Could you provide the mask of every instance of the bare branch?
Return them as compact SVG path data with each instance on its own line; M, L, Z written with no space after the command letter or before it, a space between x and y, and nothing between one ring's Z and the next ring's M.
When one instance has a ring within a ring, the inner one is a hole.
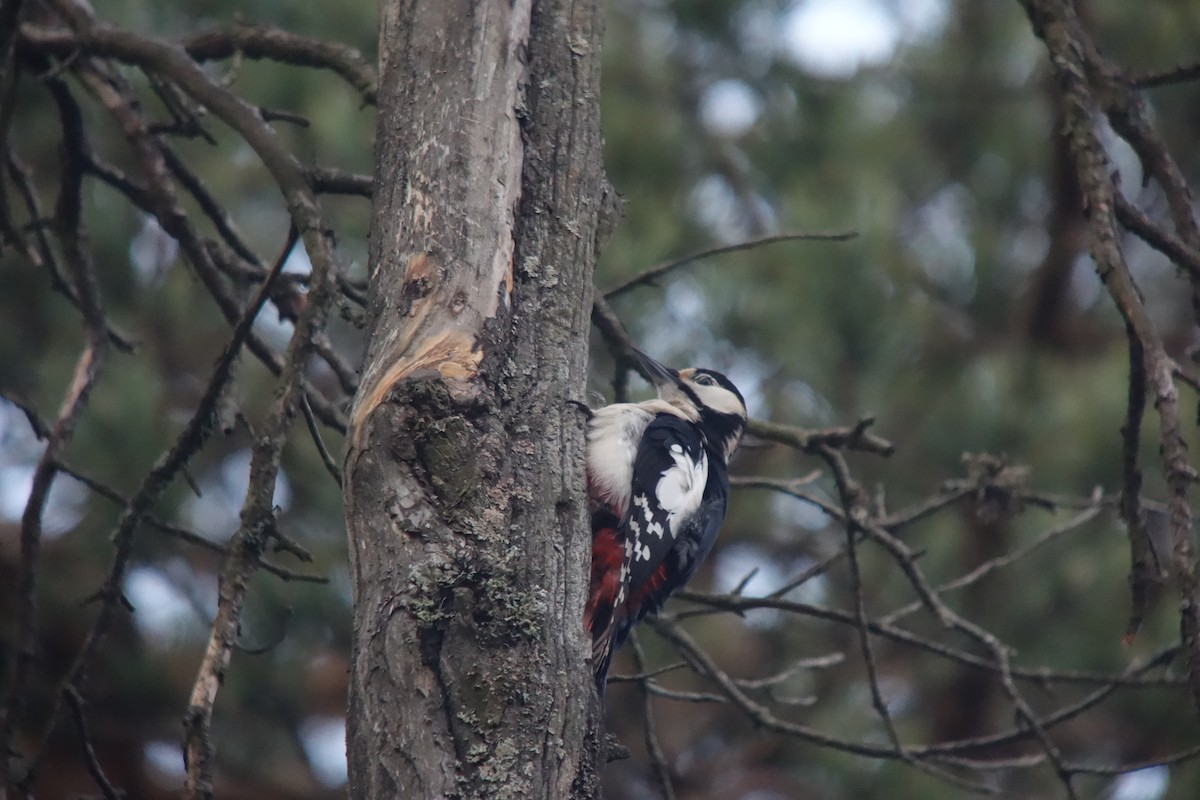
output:
M1188 495L1194 472L1187 461L1187 447L1182 435L1177 392L1173 379L1172 363L1148 313L1121 251L1117 230L1115 189L1111 177L1112 172L1095 127L1094 112L1098 106L1087 77L1096 71L1094 63L1086 63L1084 53L1095 52L1072 7L1061 0L1022 0L1035 32L1048 48L1056 77L1066 100L1066 135L1086 202L1093 260L1106 287L1144 353L1146 382L1159 417L1161 465L1169 490L1169 519L1174 541L1173 568L1180 594L1180 617L1194 701L1200 711L1200 582L1192 540L1192 514ZM1177 225L1183 225L1187 243L1196 227L1189 208L1180 208L1187 185L1176 184L1177 170L1170 159L1162 159L1154 141L1141 126L1142 118L1126 103L1127 118L1114 117L1114 106L1107 108L1114 125L1126 124L1123 133L1160 179L1174 209Z
M1160 72L1149 74L1131 79L1131 85L1139 89L1153 88L1200 79L1200 63L1195 63Z
M227 548L194 531L166 522L151 514L147 514L142 518L142 523L166 535L196 547L218 554L227 554ZM130 500L110 486L77 470L66 464L60 463L58 467L59 471L82 484L98 495L121 507L129 506ZM324 576L299 573L278 565L263 560L260 565L267 572L287 581L295 581L322 584L328 583L329 579Z
M1142 422L1145 411L1146 378L1143 347L1132 328L1126 325L1130 366L1126 420L1122 430L1123 449L1122 466L1123 476L1120 506L1121 516L1125 523L1130 545L1130 572L1131 608L1125 636L1130 641L1139 630L1148 604L1151 587L1162 582L1164 575L1155 555L1140 504L1142 474L1138 463Z
M643 720L646 745L661 792L663 800L676 800L672 781L671 770L658 737L653 710L652 693L649 688L650 681L644 677L639 683L643 696ZM635 632L630 641L636 668L639 674L645 673L645 658L641 645Z
M991 574L1007 567L1021 560L1064 535L1077 530L1100 514L1103 507L1097 494L1095 505L1080 512L1060 525L1050 527L1025 545L1005 555L996 557L983 562L966 574L938 586L935 590L939 595L971 585ZM922 606L918 601L881 616L880 621L885 624L891 624L919 610Z
M772 422L753 420L748 422L747 432L753 436L787 445L805 452L814 453L822 446L855 450L874 453L883 456L890 456L894 451L894 446L888 441L868 432L868 428L874 423L874 418L866 418L849 428L832 428L820 430L806 430L795 427Z
M68 279L58 256L51 244L44 225L33 226L37 246L32 246L6 213L0 215L0 231L33 266L49 275L52 287L74 306L82 311L82 303ZM27 170L10 151L7 155L6 167L25 205L31 221L41 220L44 216L32 185L32 179ZM137 344L126 335L109 325L106 332L110 342L122 352L133 353ZM90 158L89 154L83 153L84 158Z
M310 434L326 469L340 487L342 481L342 473L326 447L323 440L307 396L301 394L300 405Z
M1167 256L1173 263L1186 272L1194 280L1200 280L1200 253L1187 245L1170 232L1165 230L1150 219L1142 210L1132 203L1121 193L1115 193L1117 219L1124 226L1152 247Z
M309 167L304 171L315 192L325 194L336 194L358 196L370 199L373 193L373 180L371 176L351 173L340 169L317 167Z
M67 687L66 696L72 712L84 757L89 772L101 790L103 797L107 800L124 800L124 794L114 787L105 775L96 755L86 719L83 699L74 687Z
M17 656L0 719L0 754L11 752L13 731L27 688L28 675L34 656L37 622L36 584L41 550L42 516L57 473L57 464L81 417L91 391L100 377L107 356L108 328L90 253L84 245L86 231L81 213L84 152L86 147L79 108L63 83L55 78L47 82L57 104L63 132L63 168L55 218L55 227L73 277L73 288L85 321L86 341L33 475L32 484L21 520L21 552L18 579L18 609ZM0 785L11 785L10 759L4 757L0 766Z
M189 55L198 62L241 56L252 59L268 59L293 65L332 70L362 95L364 105L376 105L377 77L374 67L355 49L346 45L305 37L282 29L260 25L238 25L232 27L208 31L188 38L181 43Z
M200 449L212 432L218 403L232 374L234 363L269 292L273 272L260 287L255 298L240 319L233 336L218 359L205 391L192 417L169 451L160 458L124 509L113 534L114 554L104 586L98 593L104 602L71 666L61 680L54 707L47 716L34 759L20 784L28 788L36 777L47 742L54 729L61 710L61 701L67 689L82 685L93 659L108 631L115 608L122 596L122 587L137 528L155 501Z
M852 231L824 233L797 233L770 235L735 244L713 248L695 253L680 259L666 262L650 268L617 286L602 292L603 300L612 300L635 288L652 283L679 269L716 256L763 247L773 244L792 241L845 241L855 238L858 234Z

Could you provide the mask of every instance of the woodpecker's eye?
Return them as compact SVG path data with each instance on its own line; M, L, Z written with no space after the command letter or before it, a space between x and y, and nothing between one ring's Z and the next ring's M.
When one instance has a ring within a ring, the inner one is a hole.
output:
M694 377L694 382L700 385L709 386L716 384L711 376L705 374L701 374Z

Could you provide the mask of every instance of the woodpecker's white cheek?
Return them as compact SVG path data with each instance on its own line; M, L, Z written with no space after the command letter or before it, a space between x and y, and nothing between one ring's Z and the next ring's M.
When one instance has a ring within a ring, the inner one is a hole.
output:
M707 407L720 413L739 415L744 417L746 413L745 407L735 394L720 386L712 386L694 385L693 387L702 403Z

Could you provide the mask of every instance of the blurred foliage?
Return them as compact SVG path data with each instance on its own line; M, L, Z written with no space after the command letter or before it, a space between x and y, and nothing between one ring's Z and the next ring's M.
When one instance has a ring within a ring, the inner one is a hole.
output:
M876 431L898 445L892 459L857 455L851 463L863 486L882 493L890 510L904 508L964 471L963 453L989 452L1030 467L1027 487L1079 497L1118 489L1128 366L1123 326L1094 272L1056 144L1056 101L1041 48L1018 3L711 0L700 3L615 1L609 18L603 110L610 178L627 200L626 219L603 257L596 285L614 286L655 262L770 233L853 229L860 235L848 243L785 243L713 259L613 302L637 341L666 361L708 364L731 373L760 417L817 427L876 417ZM1106 515L950 602L1016 648L1018 665L1117 670L1132 657L1178 639L1174 600L1165 597L1129 648L1120 644L1129 611L1127 541L1116 515ZM892 762L879 765L759 733L726 708L657 700L657 722L681 797L958 797L962 791ZM708 617L687 624L735 677L772 676L797 658L847 651L848 661L785 686L811 702L785 715L813 727L878 742L887 741L871 704L851 629L776 614L746 621ZM745 489L735 494L723 537L698 582L728 592L753 566L760 569L746 591L767 593L837 547L846 535L800 503ZM974 716L974 733L1005 728L1012 715L993 684L966 685L958 667L882 642L876 653L901 734L913 742L938 738L954 713ZM1197 724L1184 695L1163 688L1123 695L1058 731L1065 755L1098 764L1144 760L1196 742ZM1187 4L1085 0L1079 8L1106 52L1135 75L1195 61L1200 16ZM987 530L959 511L939 514L905 534L934 582L952 579L989 556L1019 547L1069 514L1032 509ZM1195 342L1186 289L1163 257L1130 240L1127 254L1158 325L1181 361ZM1193 184L1200 175L1200 92L1186 84L1150 92L1157 124ZM890 559L868 548L863 554L868 608L878 615L913 600L912 590ZM1191 798L1200 793L1200 767L1174 767L1160 790L1135 796L1133 783L1080 778L1082 796ZM734 472L793 479L820 465L769 447L743 451ZM1161 214L1163 203L1122 141L1106 142L1127 190L1146 208ZM1061 797L1050 767L996 778L1005 797ZM617 685L610 694L610 720L624 742L642 737L637 690ZM853 609L844 565L800 590L808 601ZM633 798L655 792L652 773L621 764L608 771L611 796ZM1146 421L1144 464L1156 464L1156 421ZM605 392L612 367L596 346L596 389ZM644 633L652 664L676 659ZM1148 467L1146 495L1162 499L1162 477ZM813 489L836 500L832 479L823 474Z
M299 564L287 554L267 553L268 560L329 582L304 584L259 572L251 586L238 651L217 705L213 729L220 753L217 796L255 798L337 797L344 794L343 724L347 682L350 593L340 489L325 470L301 420L285 451L277 499L282 530L314 554L312 565ZM66 453L65 462L128 497L190 416L231 330L167 235L108 186L91 179L85 184L89 238L110 319L139 346L136 355L115 354ZM136 610L111 637L85 691L94 743L111 780L135 798L176 797L182 780L181 725L215 608L221 556L142 525L124 591ZM61 474L51 498L39 591L41 646L31 717L47 702L96 613L92 596L109 568L117 506ZM252 103L301 115L308 126L277 122L278 133L304 163L370 173L375 112L333 75L261 61L233 59L207 66ZM13 251L5 249L0 261L0 388L52 420L78 354L82 330L78 313ZM244 355L216 435L154 510L156 516L224 545L235 530L247 479L250 438L235 414L260 422L276 383L259 361ZM316 3L152 3L122 0L99 10L106 20L142 33L174 38L243 21L268 24L353 45L374 61L376 8L353 3L334 12ZM287 209L265 170L240 139L209 118L206 127L213 140L176 138L172 144L227 210L242 235L267 264L275 259L288 234ZM11 658L20 515L39 448L21 412L0 400L0 562L5 589L2 607L5 662ZM45 213L52 211L58 176L58 121L44 88L27 77L19 84L11 138L18 158L29 167ZM95 793L72 725L63 721L53 741L34 794L51 799ZM339 253L355 279L364 277L369 204L361 198L326 197L322 206L338 234ZM96 155L136 177L139 171L113 121L77 88ZM329 335L353 363L359 359L360 335L346 320L334 319ZM280 350L292 329L268 306L256 329ZM337 397L333 373L314 362L312 381ZM343 447L338 435L325 428L324 440L337 457ZM307 272L302 248L285 269ZM125 69L124 75L142 89L148 82L137 70ZM150 115L165 120L164 110L148 91ZM203 220L190 196L180 198L192 219ZM24 209L11 183L5 181L10 207ZM27 751L38 731L30 725L19 744Z
M1123 327L1094 274L1063 180L1044 54L1017 4L935 0L611 0L605 51L603 109L609 178L627 200L625 219L604 255L596 286L614 286L658 261L775 232L856 230L850 243L784 243L706 261L613 301L636 340L665 361L724 369L744 390L756 416L815 428L875 416L875 430L898 445L894 457L853 456L856 477L898 510L964 473L963 453L990 452L1031 467L1026 486L1077 498L1118 489L1127 364ZM249 652L237 653L216 713L223 797L336 797L350 602L338 492L306 438L296 436L284 456L283 527L312 551L325 586L256 577L242 635ZM105 187L91 183L88 212L103 292L117 325L141 343L137 356L116 356L65 459L127 495L180 428L229 329L157 232ZM90 718L112 779L140 798L173 794L180 773L179 724L215 603L217 555L142 530L126 592L138 608L92 675ZM1120 646L1128 613L1128 545L1115 515L1105 515L949 602L1017 648L1017 664L1110 671L1177 639L1173 600L1164 598L1130 647ZM680 798L951 798L962 791L895 762L878 763L765 734L727 706L655 700L658 728ZM799 658L847 652L841 665L797 673L778 692L802 700L788 717L851 738L883 742L851 628L762 612L698 617L686 626L733 676L769 676ZM107 563L115 506L60 476L40 588L47 690L73 653ZM8 250L0 256L0 386L51 418L81 343L78 314ZM767 591L838 547L845 534L804 504L755 490L736 491L724 535L695 585L727 592L755 567L747 592ZM310 127L276 126L305 161L369 173L375 116L334 76L259 62L212 64L255 103L304 115ZM979 733L1009 727L1012 715L991 684L972 684L952 665L882 642L876 653L902 737L920 742L948 734L958 713ZM179 36L241 17L348 43L373 56L374 4L112 1L101 10L112 22L154 35ZM1070 757L1103 764L1151 759L1196 742L1195 713L1174 687L1126 691L1055 732ZM1200 20L1193 3L1086 0L1081 9L1106 51L1135 74L1196 60ZM250 242L271 259L286 235L284 211L260 167L217 128L216 143L182 142L178 149L229 208ZM953 510L915 526L908 541L935 582L957 577L991 554L1017 548L1070 513L1031 509L991 527ZM231 534L245 483L247 436L234 432L212 442L190 470L200 494L176 485L155 512L221 542ZM0 570L12 577L24 484L39 450L20 412L0 403ZM1130 241L1128 255L1157 321L1181 361L1195 341L1186 294L1163 258ZM607 798L654 797L636 689L615 684L609 692L610 725L635 757L607 768ZM49 198L57 181L55 123L42 88L22 83L12 138ZM1194 186L1200 176L1200 92L1187 84L1151 91L1157 122ZM364 274L368 212L363 200L325 198L345 262ZM911 589L882 553L862 551L870 611L879 614L911 601ZM1132 794L1112 779L1080 778L1083 796L1184 799L1200 795L1200 766L1172 767L1160 793ZM65 725L38 796L93 791ZM794 478L819 466L780 448L746 448L735 473ZM1004 797L1060 797L1051 768L995 776ZM238 404L249 417L260 414L272 384L259 364L243 359L238 378ZM850 609L844 565L796 590L807 601ZM109 118L92 114L93 146L117 166L129 163ZM1127 188L1141 185L1136 163L1115 137L1108 144ZM611 359L596 339L593 389L610 397ZM677 659L652 633L641 635L653 665ZM355 330L337 322L332 337L357 361ZM1136 198L1154 212L1162 206L1152 186ZM1147 420L1146 463L1155 463L1153 420ZM1148 469L1146 495L1161 497L1161 480ZM6 592L0 608L8 634L13 601ZM1030 692L1039 707L1065 700ZM812 489L834 496L825 474ZM633 671L625 653L613 671Z

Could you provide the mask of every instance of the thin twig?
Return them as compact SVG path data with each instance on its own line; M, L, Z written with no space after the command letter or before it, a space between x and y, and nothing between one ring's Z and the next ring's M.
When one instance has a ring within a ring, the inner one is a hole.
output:
M847 464L839 452L827 445L820 445L817 451L830 469L834 477L846 525L846 550L854 599L855 628L864 662L873 704L897 757L905 763L948 783L973 791L980 791L980 786L959 777L932 763L915 758L901 740L879 684L878 670L871 641L871 636L858 554L858 533L866 533L860 522L866 515L863 491L850 476ZM945 616L942 609L930 606L941 619ZM910 571L910 576L916 573L915 569Z
M732 679L677 625L662 618L651 618L649 623L657 632L674 645L694 666L699 674L706 676L715 682L730 701L757 724L765 729L784 734L830 748L862 756L890 759L899 757L895 749L838 738L801 724L781 720L764 707L745 695ZM987 786L960 780L946 772L939 776L951 781L956 785L973 792L990 793Z
M1135 234L1149 245L1168 257L1175 265L1184 270L1194 279L1200 279L1200 254L1171 233L1158 225L1139 208L1118 192L1115 194L1117 219L1126 228Z
M674 597L705 606L713 613L726 612L742 615L752 610L769 609L797 614L849 626L856 625L855 615L845 610L771 596L751 598L728 595L711 595L684 590L676 593ZM1075 670L1036 669L1013 667L1011 671L1016 679L1043 685L1055 683L1093 685L1113 684L1139 687L1182 686L1188 684L1185 677L1162 676L1145 679L1128 680L1112 673ZM970 668L998 674L998 666L985 658L916 634L892 624L885 624L877 620L870 620L867 625L872 634L915 648ZM1172 647L1164 651L1174 654L1179 648ZM675 619L682 619L686 614L679 614Z
M63 169L55 216L55 227L73 278L73 289L85 321L86 331L85 344L76 364L72 380L65 393L56 419L34 472L30 491L21 520L21 551L18 574L17 655L0 718L0 755L12 752L12 737L27 688L28 675L35 653L37 622L36 584L41 550L42 518L57 472L57 465L82 415L91 392L102 372L109 342L108 327L90 252L85 248L86 232L81 212L84 155L86 150L81 113L65 84L56 78L47 82L58 107L63 133ZM10 759L4 756L0 765L0 785L11 786Z
M1200 79L1200 63L1180 66L1169 70L1153 73L1131 79L1131 85L1139 89L1146 89L1186 82Z
M610 301L635 288L652 283L681 268L716 256L763 247L782 242L797 241L846 241L856 237L858 233L851 231L842 232L781 234L766 236L735 244L707 249L679 259L665 262L650 268L624 282L601 293L605 301Z
M650 680L644 678L638 682L643 698L643 718L645 742L661 792L663 800L676 800L672 781L671 770L658 737L653 708L653 696L648 687ZM636 669L641 674L646 670L644 653L635 632L630 641Z
M226 547L194 531L164 521L152 514L146 514L142 520L143 524L173 538L216 554L225 555L228 551ZM101 497L123 508L129 505L131 501L112 487L69 466L60 462L58 468L61 473L77 481ZM320 584L327 584L330 580L324 576L301 573L263 560L262 567L265 571L284 580Z
M334 479L338 486L342 486L342 472L325 445L308 399L306 395L301 395L300 406L310 434L327 471Z
M675 662L647 671L643 671L630 675L610 674L607 679L609 684L628 682L638 682L640 683L652 678L687 667L686 662Z
M1050 527L1025 545L1007 554L989 559L967 573L936 587L936 592L940 594L961 589L976 583L988 575L1010 566L1064 535L1079 529L1100 514L1103 508L1097 496L1097 503L1094 507L1083 510L1060 525ZM897 609L879 618L882 623L890 625L922 608L920 602L915 602Z
M84 701L78 692L74 687L68 687L65 693L72 712L87 768L93 779L97 784L106 800L124 800L125 795L114 787L105 775L95 752L85 715Z
M839 427L824 429L805 429L783 424L752 419L747 424L747 434L786 445L808 453L815 453L818 448L825 446L869 452L886 457L894 453L894 444L869 432L868 428L874 423L874 419L869 417L861 420L852 427Z
M46 718L35 757L21 782L21 786L31 786L45 753L45 745L53 731L61 710L61 699L68 688L82 685L92 661L107 633L115 606L121 604L123 580L131 553L136 529L157 499L177 476L212 433L217 405L232 375L234 363L269 293L273 272L261 285L252 303L248 306L235 328L233 336L219 357L195 412L168 452L158 460L122 512L112 537L114 553L105 583L98 595L105 600L73 662L61 680L54 706Z

